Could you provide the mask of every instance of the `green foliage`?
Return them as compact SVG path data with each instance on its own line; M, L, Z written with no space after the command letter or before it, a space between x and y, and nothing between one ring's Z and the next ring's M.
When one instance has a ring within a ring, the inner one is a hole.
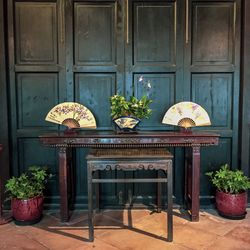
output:
M20 175L19 177L13 177L8 180L5 186L6 187L6 191L9 195L10 198L27 199L35 197L43 194L43 190L45 189L45 185L49 178L53 177L51 176L53 175L49 174L46 167L32 166L30 166L28 170Z
M220 191L227 193L236 194L240 193L250 188L250 181L247 176L244 176L243 172L240 170L234 170L236 171L230 170L228 163L224 165L222 165L220 169L214 172L209 172L205 174L210 177L211 180L213 185Z
M126 100L124 96L119 95L115 95L110 98L111 108L111 115L114 119L123 116L132 116L140 119L147 118L151 115L152 111L149 107L149 106L152 102L152 100L148 99L148 97L144 95L141 99L137 99L136 97L132 96L130 97L129 101Z

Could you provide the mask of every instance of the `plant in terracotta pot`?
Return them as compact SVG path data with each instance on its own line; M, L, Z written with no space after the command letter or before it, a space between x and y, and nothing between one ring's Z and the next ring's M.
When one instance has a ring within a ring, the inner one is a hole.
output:
M210 172L206 173L210 178L212 183L216 188L216 196L215 194L216 206L218 213L222 216L231 219L241 219L245 218L246 213L247 201L247 191L250 187L250 181L248 177L244 175L241 170L230 170L229 165L225 164L226 165L222 165L220 169L214 172Z
M52 175L48 173L47 168L38 166L30 166L28 170L20 175L19 177L13 177L7 180L5 187L11 201L11 205L12 215L15 220L15 223L19 225L30 225L39 222L42 216L44 196L43 197L43 192L45 188L45 184Z
M111 115L113 119L114 122L119 129L125 131L134 131L136 127L139 123L141 119L148 118L149 118L152 112L152 111L149 107L152 102L146 95L142 96L140 100L135 97L131 95L128 101L124 96L116 94L111 97L110 96L111 110Z

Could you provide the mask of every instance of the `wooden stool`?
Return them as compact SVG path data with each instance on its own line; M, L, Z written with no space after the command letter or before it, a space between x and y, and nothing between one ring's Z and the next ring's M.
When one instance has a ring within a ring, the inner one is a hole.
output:
M172 156L166 149L148 148L146 149L92 149L86 158L87 160L88 186L88 214L89 236L90 241L94 241L93 208L93 183L158 183L158 190L161 183L167 182L167 226L168 236L167 240L171 242L173 238L172 197ZM166 174L166 178L149 178L117 179L99 179L99 175L95 178L93 178L93 173L97 171L102 171L104 170L121 170L125 171L146 170L162 170ZM160 202L159 195L158 196L158 207Z

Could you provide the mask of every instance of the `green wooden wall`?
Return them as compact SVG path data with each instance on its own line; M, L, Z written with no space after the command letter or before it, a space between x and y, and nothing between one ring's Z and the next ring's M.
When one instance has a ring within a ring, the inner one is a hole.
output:
M219 147L202 148L201 169L201 196L202 204L209 204L212 190L204 173L218 168L220 164L227 162L234 168L238 168L239 154L239 135L241 36L241 21L243 10L240 0L201 0L143 1L129 0L128 5L123 0L98 1L64 0L30 1L8 0L6 6L6 32L8 59L7 86L9 117L11 174L18 175L31 164L47 164L55 175L47 191L47 203L52 207L58 206L58 182L57 153L55 149L43 147L39 142L38 136L45 132L64 129L44 121L47 112L56 104L65 101L75 101L84 104L95 114L99 131L113 129L110 116L109 97L118 92L128 96L133 94L139 97L145 93L154 100L152 117L148 121L143 121L141 129L148 130L172 130L176 128L160 124L166 109L177 102L186 100L197 102L207 110L213 125L201 129L217 132L221 135ZM132 195L136 202L146 204L154 203L156 187L152 184L142 186L138 184L131 185L115 184L102 186L102 206L115 206L124 205ZM86 207L87 199L85 149L78 149L74 155L76 170L76 207ZM184 149L171 149L174 155L174 187L175 203L182 205L184 184ZM124 175L121 173L111 172L104 175ZM149 82L152 88L146 88Z

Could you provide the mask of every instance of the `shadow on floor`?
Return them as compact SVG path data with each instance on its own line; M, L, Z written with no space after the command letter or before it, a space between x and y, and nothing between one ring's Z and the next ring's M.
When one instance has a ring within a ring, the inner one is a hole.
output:
M94 223L94 227L95 235L99 235L99 231L103 232L105 230L120 230L127 229L140 234L143 234L150 237L164 241L167 241L167 213L164 211L162 211L166 220L166 237L160 236L154 233L143 230L134 226L133 219L137 221L144 216L152 216L157 213L156 210L144 210L145 212L143 215L140 211L140 217L137 218L136 212L137 210L126 209L124 210L104 210L98 213L95 213ZM85 242L89 242L88 233L88 221L87 212L77 212L77 211L72 214L69 222L63 223L60 222L59 215L58 213L49 213L47 218L35 226L38 228L53 233L59 234L64 236L73 238ZM185 220L189 220L189 214L184 210L173 211L173 216L176 216ZM83 237L79 235L73 234L65 231L83 230Z

